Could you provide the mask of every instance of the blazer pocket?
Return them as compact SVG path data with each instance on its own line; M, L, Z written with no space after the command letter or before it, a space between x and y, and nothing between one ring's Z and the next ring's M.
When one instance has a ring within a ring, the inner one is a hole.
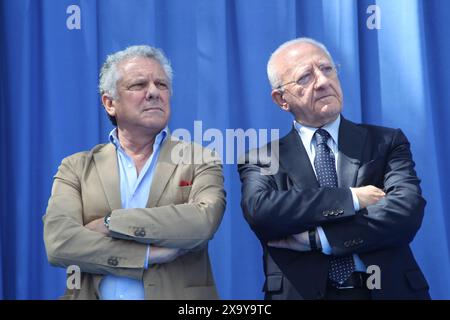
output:
M268 275L264 284L263 289L264 292L276 292L281 291L282 287L283 277L282 275Z
M416 291L423 290L428 290L429 286L423 274L420 270L416 269L416 270L407 271L405 274L409 284L412 289Z
M215 286L190 286L192 287L188 287L184 288L184 299L191 300L217 300L219 299Z

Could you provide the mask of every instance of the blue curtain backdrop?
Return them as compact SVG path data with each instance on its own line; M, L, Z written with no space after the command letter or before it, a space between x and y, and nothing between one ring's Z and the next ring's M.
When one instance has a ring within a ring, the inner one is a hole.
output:
M280 129L280 135L286 134L291 128L291 117L273 104L265 72L266 62L271 52L284 41L300 36L312 37L326 44L341 67L340 77L345 95L344 115L354 121L402 128L410 140L427 204L423 225L412 244L413 250L430 284L433 299L450 299L450 262L449 257L450 205L445 195L450 193L450 143L450 106L450 35L448 24L449 0L399 0L393 1L357 0L154 0L0 0L0 112L1 166L0 209L0 299L54 299L64 291L65 271L48 265L42 238L43 228L42 219L50 193L52 178L62 158L106 141L111 126L101 106L97 90L98 71L107 54L133 44L149 44L162 48L171 60L175 72L170 129L186 128L192 131L194 120L203 120L203 130L215 127L224 133L227 128ZM240 206L240 185L235 163L224 167L228 203L225 217L209 248L220 296L225 299L260 299L263 277L260 245L242 217ZM366 22L371 15L366 8L376 4L381 12L381 29L369 29ZM66 11L71 4L80 7L80 29L69 29L73 11Z

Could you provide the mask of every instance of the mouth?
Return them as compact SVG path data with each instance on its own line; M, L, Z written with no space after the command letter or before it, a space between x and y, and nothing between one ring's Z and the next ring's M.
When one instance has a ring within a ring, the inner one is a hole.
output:
M328 98L335 97L335 96L331 94L326 94L328 95L319 96L321 97L316 98L316 102L317 101Z
M164 110L162 108L158 107L150 107L152 108L147 108L142 111L144 112L164 112Z

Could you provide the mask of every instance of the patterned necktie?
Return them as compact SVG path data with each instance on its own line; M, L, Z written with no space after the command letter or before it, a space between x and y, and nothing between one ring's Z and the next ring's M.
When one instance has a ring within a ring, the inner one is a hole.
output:
M338 187L334 154L327 145L327 141L330 137L330 135L325 129L318 129L315 134L317 144L316 151L316 155L314 161L314 165L318 181L321 187ZM355 269L355 267L352 255L346 255L348 256L336 257L332 257L330 260L330 266L328 274L330 279L338 283L344 282L351 274Z

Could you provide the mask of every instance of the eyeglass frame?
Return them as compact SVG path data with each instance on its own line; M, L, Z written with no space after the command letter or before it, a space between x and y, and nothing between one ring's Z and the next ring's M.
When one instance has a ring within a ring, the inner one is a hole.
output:
M322 70L321 67L325 65L326 66L328 66L328 64L322 64L318 67L313 67L314 78L311 80L314 80L305 85L302 85L298 83L300 79L305 75L301 74L297 80L290 81L286 83L282 84L277 87L276 86L276 90L280 90L285 86L294 83L298 85L302 88L306 88L307 87L317 79L317 73L316 69L319 69L323 76L324 75L326 78L331 79L333 75L333 77L338 75L340 68L340 64L335 64L331 63L332 71L334 74L330 74L330 76L326 75Z

